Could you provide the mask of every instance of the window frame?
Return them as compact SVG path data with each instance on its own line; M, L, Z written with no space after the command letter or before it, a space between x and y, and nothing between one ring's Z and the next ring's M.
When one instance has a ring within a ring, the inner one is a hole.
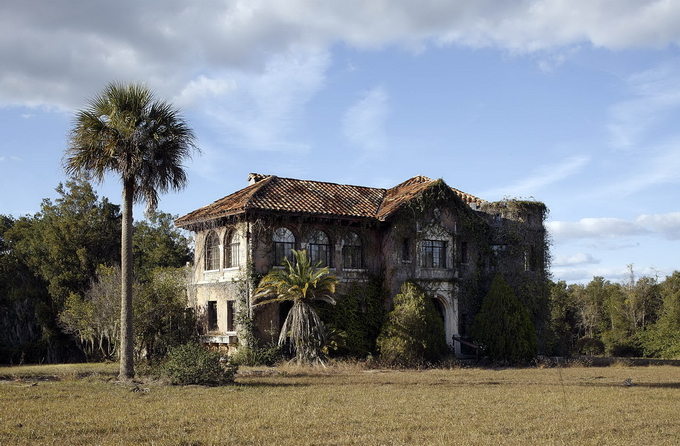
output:
M447 251L448 245L447 241L439 240L426 239L421 241L420 246L420 259L421 267L429 269L447 269Z
M325 231L321 230L313 230L308 237L307 254L310 261L310 264L315 265L321 260L321 267L326 267L333 268L333 247L329 238Z
M343 237L342 252L343 269L347 270L358 269L364 269L363 244L359 235L355 232L351 232Z
M225 268L237 268L240 266L239 257L239 247L240 243L238 239L238 234L237 230L233 229L225 234L224 243L224 260Z
M296 238L293 232L288 228L284 227L280 227L274 230L272 237L273 248L274 266L282 266L285 257L291 262L295 261L292 252L296 247ZM281 240L277 240L278 237Z
M206 311L207 315L207 331L210 332L216 331L219 329L218 318L218 305L217 301L213 300L209 300L207 303L207 307Z
M204 244L204 271L218 271L220 268L220 243L219 238L215 232L211 230L206 236Z

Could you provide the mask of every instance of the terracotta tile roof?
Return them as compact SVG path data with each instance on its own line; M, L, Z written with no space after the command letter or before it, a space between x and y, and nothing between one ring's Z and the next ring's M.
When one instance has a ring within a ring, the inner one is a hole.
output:
M385 189L285 178L274 176L251 174L249 178L254 184L179 218L175 222L177 226L183 227L249 211L258 212L272 212L293 213L340 218L352 218L385 220L403 205L428 188L435 180L422 176L416 176L390 189ZM452 188L467 204L484 201Z

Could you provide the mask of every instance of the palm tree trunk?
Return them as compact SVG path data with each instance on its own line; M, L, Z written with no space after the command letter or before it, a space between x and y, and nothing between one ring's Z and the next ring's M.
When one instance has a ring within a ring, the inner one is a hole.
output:
M123 195L123 207L121 245L121 324L120 351L120 364L119 379L128 379L134 377L133 352L133 333L132 286L132 279L133 273L132 252L133 201L134 183L130 180L124 180Z

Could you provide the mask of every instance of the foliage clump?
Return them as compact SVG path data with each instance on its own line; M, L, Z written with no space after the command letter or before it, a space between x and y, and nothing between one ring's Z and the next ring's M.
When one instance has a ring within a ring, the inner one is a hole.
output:
M387 319L377 340L377 345L383 362L389 365L409 367L418 366L441 359L449 351L445 339L445 332L443 322L432 301L419 286L412 282L405 282L401 288L401 292L394 299L394 309L387 315Z
M284 269L274 269L263 278L255 292L253 298L255 305L261 305L273 302L292 302L292 306L284 322L279 338L279 345L283 345L290 340L290 346L296 357L298 363L310 363L320 360L321 349L326 344L326 335L324 325L312 305L315 302L325 302L335 306L334 292L338 279L330 275L328 267L321 267L321 262L312 265L305 250L293 251L294 262L284 258Z
M166 376L175 384L183 385L194 384L220 385L233 383L238 367L228 359L224 360L218 351L211 351L197 343L191 342L177 347L170 350L163 370Z
M536 333L534 325L531 321L529 313L517 298L511 288L500 275L496 275L489 290L475 319L471 332L473 339L482 345L486 354L493 360L505 361L513 363L527 361L536 357L538 346Z
M376 340L380 333L385 317L385 310L384 303L388 297L387 291L384 286L382 277L374 277L364 283L353 282L345 292L337 296L337 304L333 307L326 305L319 305L317 309L329 332L329 339L335 349L335 354L357 358L363 358L374 353L376 349Z

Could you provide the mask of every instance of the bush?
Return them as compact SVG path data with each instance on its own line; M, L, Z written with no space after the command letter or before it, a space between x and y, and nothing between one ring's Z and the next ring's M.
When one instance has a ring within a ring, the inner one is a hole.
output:
M500 275L496 275L488 292L476 317L471 332L473 339L482 345L486 354L492 359L514 363L527 361L536 357L538 347L536 331L527 310L516 297L511 288Z
M219 352L211 351L196 343L189 343L177 347L170 350L167 361L164 366L164 372L171 380L175 384L185 385L190 384L205 384L216 385L233 383L238 367L229 360L223 361Z
M270 367L275 365L284 358L284 347L279 345L274 339L270 342L261 347L259 346L251 347L244 345L240 346L234 355L230 359L231 363L238 365L249 366L266 366Z
M377 344L381 355L381 359L385 364L410 367L440 360L449 351L445 339L445 334L443 322L432 302L425 294L423 290L415 284L410 282L405 282L401 288L401 293L394 297L394 309L387 315L387 319L377 340Z

